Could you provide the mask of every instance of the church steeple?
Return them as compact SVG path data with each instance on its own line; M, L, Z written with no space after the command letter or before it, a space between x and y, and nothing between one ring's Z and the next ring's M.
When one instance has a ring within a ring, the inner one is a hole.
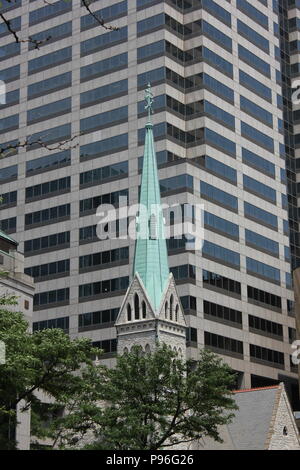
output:
M154 350L158 342L167 344L184 356L186 352L186 324L184 314L177 291L173 274L169 272L167 248L164 230L164 221L161 204L159 183L153 133L153 126L151 120L153 97L149 84L146 93L146 108L148 112L148 120L146 124L146 129L143 168L141 182L139 214L137 218L137 235L133 268L133 278L124 297L115 325L117 333L117 348L118 354L122 354L131 349L133 345L139 345L145 352Z
M140 205L141 209L137 221L137 236L133 269L133 276L137 273L142 281L155 311L157 310L160 304L163 293L169 278L169 272L167 248L164 230L164 220L161 206L159 181L158 176L156 156L154 144L153 127L151 120L153 96L149 83L145 95L146 104L145 108L148 112L148 120L146 124L146 129L143 164L140 194Z

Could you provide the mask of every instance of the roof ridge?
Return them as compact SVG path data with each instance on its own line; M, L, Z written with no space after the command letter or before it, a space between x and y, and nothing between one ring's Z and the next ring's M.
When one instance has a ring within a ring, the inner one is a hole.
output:
M270 386L261 387L246 389L234 390L233 393L242 393L254 391L266 390L273 389L278 389L280 387L279 383L278 385Z

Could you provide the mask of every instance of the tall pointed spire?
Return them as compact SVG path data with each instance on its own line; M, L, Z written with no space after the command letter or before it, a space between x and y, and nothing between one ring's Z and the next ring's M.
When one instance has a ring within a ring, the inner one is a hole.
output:
M151 120L153 97L150 84L149 83L145 93L146 104L145 108L148 112L148 121L145 126L146 130L142 177L140 195L140 211L137 220L137 235L133 271L133 275L138 274L143 283L154 310L157 311L161 301L163 293L169 278L168 258L166 241L164 231L164 220L161 206L160 191L155 150L154 146L153 127Z

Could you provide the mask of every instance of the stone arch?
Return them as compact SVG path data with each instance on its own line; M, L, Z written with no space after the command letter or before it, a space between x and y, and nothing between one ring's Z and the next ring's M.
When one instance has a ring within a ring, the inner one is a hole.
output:
M173 307L174 299L173 294L171 294L170 299L170 320L173 320Z
M145 349L146 354L149 354L151 351L150 345L148 344L146 344Z
M128 349L126 346L123 351L123 354L128 354Z
M132 311L131 306L128 302L127 307L127 321L131 321L132 319Z
M143 319L145 319L147 314L146 304L144 300L142 302L142 315Z
M135 320L139 320L140 318L140 303L138 294L136 293L134 297L134 312Z

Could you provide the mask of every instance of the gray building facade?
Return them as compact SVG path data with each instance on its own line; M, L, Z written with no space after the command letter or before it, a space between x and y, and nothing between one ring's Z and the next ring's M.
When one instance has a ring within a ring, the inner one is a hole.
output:
M186 316L188 356L197 359L199 347L206 346L220 354L238 373L237 387L254 387L285 382L288 390L297 390L297 374L290 360L292 339L295 332L289 230L289 208L294 204L295 171L287 173L287 141L291 115L285 113L287 83L282 80L283 48L283 20L294 7L291 2L274 2L270 0L165 0L95 1L90 7L118 30L103 29L78 0L57 2L50 6L41 0L19 0L13 4L3 2L2 11L13 23L20 37L46 41L36 50L30 42L14 43L12 36L1 26L2 46L0 77L7 85L7 103L1 106L0 132L2 149L13 147L18 140L25 145L4 153L1 163L1 182L4 199L1 209L1 228L15 237L24 253L27 273L35 278L36 288L33 317L33 328L62 327L72 336L86 336L105 350L105 363L113 364L116 351L116 333L114 324L131 276L134 241L128 239L98 240L96 233L96 208L103 203L117 203L119 195L128 195L130 205L138 202L146 116L143 99L146 86L150 81L155 96L153 121L162 198L165 203L204 204L205 240L202 252L188 251L181 240L169 240L169 261ZM295 258L297 241L290 245ZM293 230L297 233L297 224L294 220Z

